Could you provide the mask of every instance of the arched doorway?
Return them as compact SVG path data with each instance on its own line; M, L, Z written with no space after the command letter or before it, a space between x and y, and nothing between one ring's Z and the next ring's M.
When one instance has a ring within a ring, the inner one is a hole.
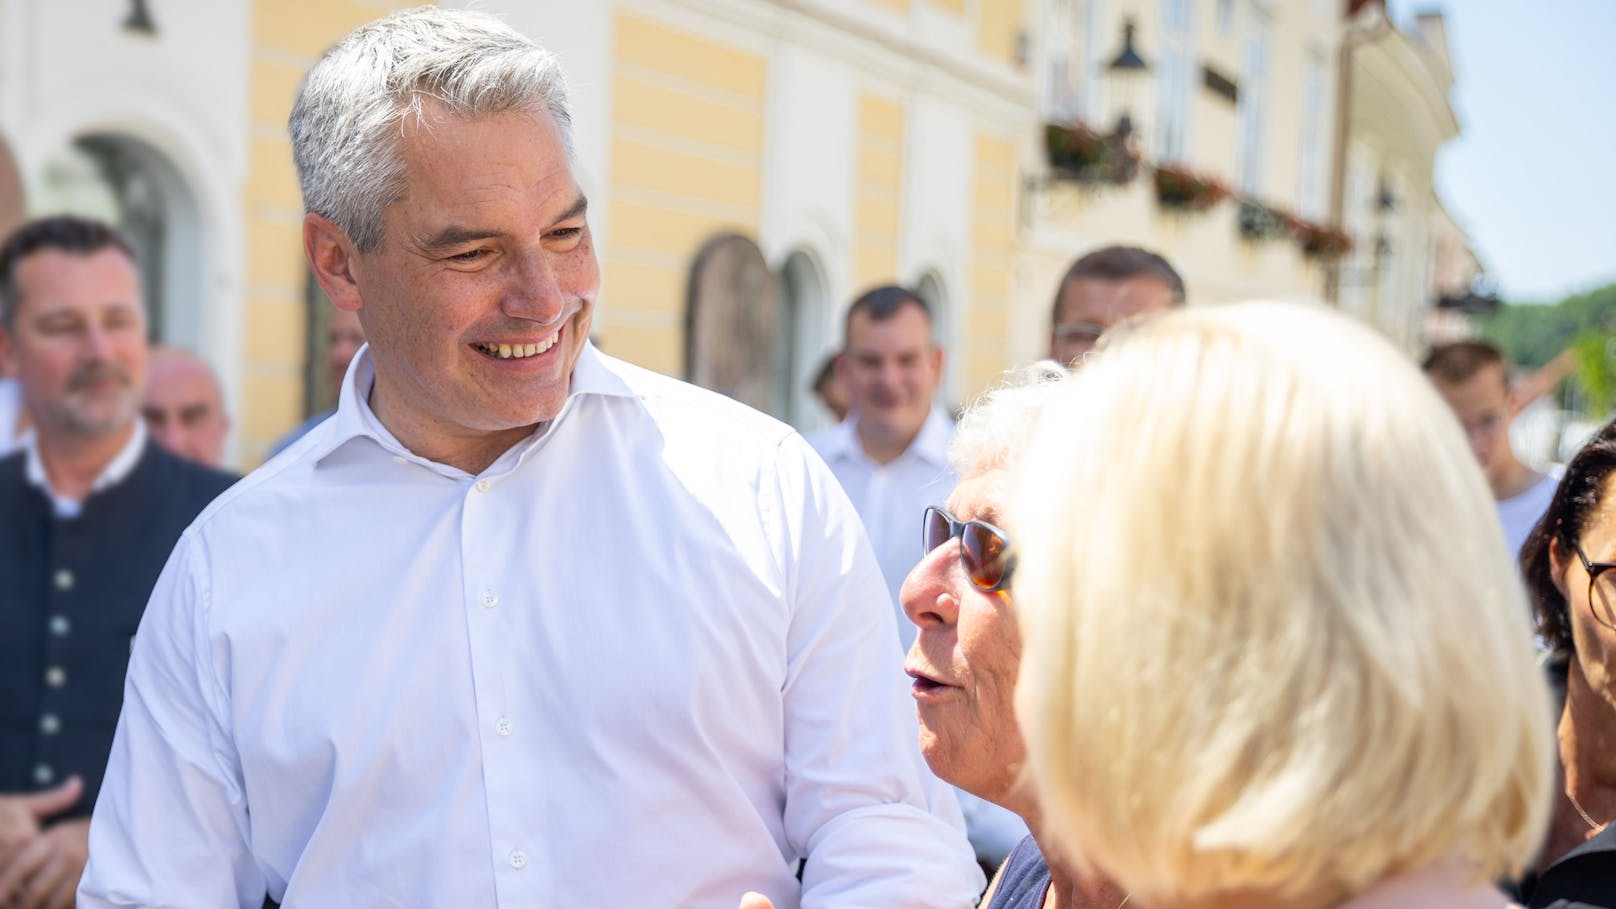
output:
M693 262L687 292L685 334L685 375L690 382L716 391L777 417L785 417L787 407L782 378L788 340L781 316L778 285L761 251L751 239L737 234L723 234L705 243Z
M30 207L32 215L71 213L100 218L121 227L134 247L147 309L153 339L200 351L202 344L203 277L207 258L196 195L171 161L150 144L128 135L98 132L82 135L47 160Z
M953 319L952 304L946 284L937 271L929 270L922 274L916 285L916 291L931 310L933 327L933 340L944 352L944 372L940 395L943 406L952 408L957 398L957 383L954 379L958 372L957 353L953 344Z
M822 420L820 409L816 404L810 387L819 365L835 344L826 337L826 313L829 305L827 285L818 261L810 251L799 249L789 254L780 270L783 307L783 323L788 335L785 346L785 358L780 370L784 385L782 392L786 419L801 431L817 428Z
M4 137L0 135L0 238L7 236L25 217L23 188L19 172L9 146Z

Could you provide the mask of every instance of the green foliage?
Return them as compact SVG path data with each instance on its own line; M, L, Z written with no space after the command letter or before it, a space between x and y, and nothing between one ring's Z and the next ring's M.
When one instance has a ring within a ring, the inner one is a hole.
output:
M1609 332L1590 330L1578 336L1573 344L1578 360L1577 370L1574 377L1587 396L1586 408L1588 415L1601 415L1609 413L1616 404L1616 364L1612 363L1611 352L1616 340Z
M1568 297L1554 304L1506 304L1479 324L1481 335L1504 349L1513 361L1524 368L1535 370L1569 347L1575 347L1580 359L1573 380L1580 390L1589 415L1602 419L1616 403L1616 365L1611 358L1616 338L1616 284L1610 284L1585 293Z

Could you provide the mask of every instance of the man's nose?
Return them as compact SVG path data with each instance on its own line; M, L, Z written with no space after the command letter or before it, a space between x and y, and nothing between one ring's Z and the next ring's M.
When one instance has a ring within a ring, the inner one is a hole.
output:
M83 351L89 357L96 360L105 360L110 358L113 350L113 342L111 334L106 328L97 323L91 322L86 328L83 338Z
M501 309L507 316L548 325L558 320L565 308L565 298L560 286L556 270L548 255L541 250L535 250L522 256L502 299Z

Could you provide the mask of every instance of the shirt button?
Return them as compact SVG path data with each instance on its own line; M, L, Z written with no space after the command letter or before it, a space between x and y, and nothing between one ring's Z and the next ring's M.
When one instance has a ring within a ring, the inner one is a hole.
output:
M48 785L54 780L55 776L54 768L47 764L40 764L35 766L33 773L33 778L36 784L41 785Z
M482 594L481 601L482 605L486 608L491 609L495 608L499 602L499 598L496 592L491 588L485 588Z
M47 713L41 716L40 721L40 730L42 734L49 736L57 734L60 730L61 725L59 719L56 715Z
M406 458L401 455L393 455L392 458L393 462L401 464L406 463Z
M476 482L475 487L478 492L486 493L489 489L491 484L488 479L481 479Z
M525 867L527 863L527 857L522 850L518 849L512 851L509 856L509 864L515 869L519 870Z
M505 717L500 717L497 721L495 725L496 732L503 737L507 737L512 733L513 725L509 719Z
M64 591L70 590L74 587L75 579L74 574L69 570L64 568L56 571L54 575L54 583L57 589Z
M52 634L59 637L68 635L71 629L71 623L67 616L60 614L55 614L50 617L49 622L49 629Z
M44 679L47 685L53 688L59 688L66 684L66 674L64 669L59 666L52 666L47 668Z

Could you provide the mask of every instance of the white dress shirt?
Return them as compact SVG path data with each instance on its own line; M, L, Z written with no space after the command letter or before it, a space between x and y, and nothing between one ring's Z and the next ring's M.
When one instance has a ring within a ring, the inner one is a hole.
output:
M971 906L982 885L950 800L929 811L923 761L900 719L911 707L891 679L894 645L876 569L846 498L790 428L726 399L602 356L586 345L561 414L477 476L415 456L396 441L364 403L375 374L366 350L350 370L336 415L223 495L187 530L158 583L133 649L122 717L95 815L79 906L257 907L265 892L290 907L735 907L746 889L763 891L779 907ZM801 886L793 875L798 856L808 857Z
M959 480L948 462L947 450L954 433L954 422L940 409L934 408L906 452L887 464L879 464L865 453L856 433L856 413L838 425L807 436L810 443L824 459L853 503L868 533L893 604L900 645L906 653L916 637L916 629L903 613L898 595L907 573L921 560L922 513L926 506L942 506Z

